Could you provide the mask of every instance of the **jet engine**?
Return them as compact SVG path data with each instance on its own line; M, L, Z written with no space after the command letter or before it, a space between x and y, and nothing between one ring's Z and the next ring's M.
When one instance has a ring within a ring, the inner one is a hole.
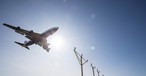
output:
M19 30L21 29L18 25L18 28L17 26L15 32L20 33L22 35L24 35L24 33Z
M16 29L16 30L20 30L20 29L19 25Z
M28 32L31 33L29 34L33 33L33 30L32 30Z

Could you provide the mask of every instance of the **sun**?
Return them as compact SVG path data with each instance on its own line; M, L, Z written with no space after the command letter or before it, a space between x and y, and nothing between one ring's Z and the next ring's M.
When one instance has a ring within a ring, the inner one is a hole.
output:
M57 35L52 37L49 39L50 46L53 48L58 49L59 49L63 47L65 47L65 38L63 36Z

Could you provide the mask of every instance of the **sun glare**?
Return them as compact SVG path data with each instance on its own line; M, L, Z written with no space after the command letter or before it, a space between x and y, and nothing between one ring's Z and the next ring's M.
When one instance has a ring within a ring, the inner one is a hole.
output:
M65 39L61 36L53 36L50 40L50 44L52 45L50 45L52 48L59 49L65 46Z

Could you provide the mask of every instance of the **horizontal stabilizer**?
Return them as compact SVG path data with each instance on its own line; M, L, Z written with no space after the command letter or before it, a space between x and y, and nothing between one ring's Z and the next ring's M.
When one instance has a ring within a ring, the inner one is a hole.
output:
M29 47L24 45L23 43L17 42L15 40L15 43L23 47L24 47L29 50Z

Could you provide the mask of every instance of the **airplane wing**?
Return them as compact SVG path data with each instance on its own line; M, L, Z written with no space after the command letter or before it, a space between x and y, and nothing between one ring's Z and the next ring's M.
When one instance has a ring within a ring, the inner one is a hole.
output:
M48 52L49 52L50 48L48 48L49 43L48 45L47 40L43 40L45 41L39 42L37 44Z
M14 32L16 32L22 35L27 35L31 32L32 32L34 33L32 34L40 35L37 33L35 33L33 31L29 31L21 28L19 26L17 27L4 23L3 24L3 25L12 29L16 31Z
M49 52L50 48L48 48L48 45L44 45L43 48L44 49L48 52Z

